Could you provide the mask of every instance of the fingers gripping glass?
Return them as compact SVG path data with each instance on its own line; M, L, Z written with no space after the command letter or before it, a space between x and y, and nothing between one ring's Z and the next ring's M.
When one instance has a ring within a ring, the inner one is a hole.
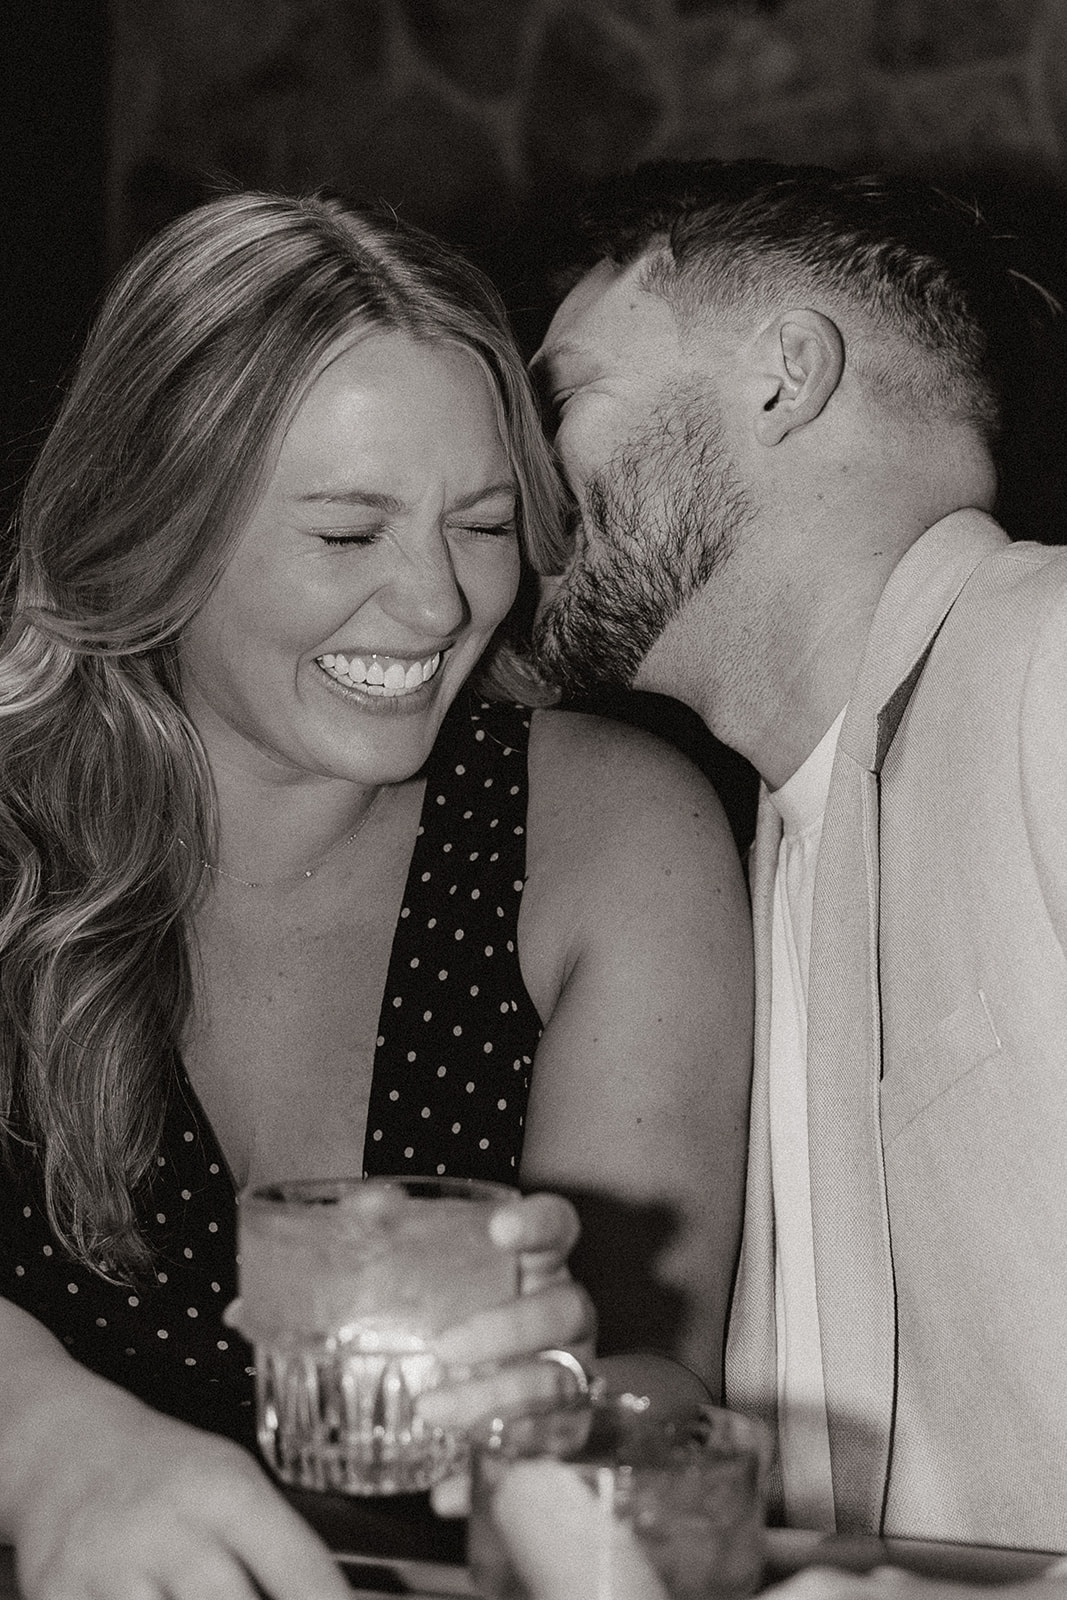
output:
M239 1198L239 1297L226 1317L254 1345L258 1442L279 1479L294 1486L365 1496L423 1491L466 1466L466 1428L462 1420L440 1420L423 1400L447 1384L468 1385L467 1416L481 1410L473 1401L481 1384L488 1410L531 1360L458 1368L439 1359L433 1341L446 1328L518 1296L518 1257L493 1243L489 1225L494 1212L518 1197L506 1186L443 1178L381 1178L294 1182L247 1190ZM553 1369L554 1392L572 1395L589 1389L583 1367L568 1351L539 1352L539 1370Z

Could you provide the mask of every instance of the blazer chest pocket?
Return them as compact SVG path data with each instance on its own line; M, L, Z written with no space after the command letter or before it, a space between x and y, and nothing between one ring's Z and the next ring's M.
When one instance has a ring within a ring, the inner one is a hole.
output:
M881 1087L881 1124L885 1149L929 1106L973 1070L1001 1052L1002 1046L985 993L978 989L965 997L952 1013L921 1034L907 1048L895 1048L890 1040L884 1058L885 1070Z

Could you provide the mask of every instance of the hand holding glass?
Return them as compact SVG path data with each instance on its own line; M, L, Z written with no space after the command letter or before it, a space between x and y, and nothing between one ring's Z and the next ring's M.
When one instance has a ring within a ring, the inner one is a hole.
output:
M283 1482L362 1495L423 1491L461 1465L466 1443L462 1433L429 1422L418 1413L417 1398L449 1376L433 1349L435 1335L477 1312L512 1300L518 1292L517 1256L494 1245L488 1226L495 1211L518 1196L505 1186L444 1177L286 1182L244 1192L240 1202L240 1298L227 1316L255 1346L258 1436L261 1449Z

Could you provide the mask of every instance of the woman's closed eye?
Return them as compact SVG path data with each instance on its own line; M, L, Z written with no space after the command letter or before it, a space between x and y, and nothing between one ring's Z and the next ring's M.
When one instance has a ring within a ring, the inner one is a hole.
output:
M513 518L507 521L483 524L468 523L452 527L449 531L454 534L467 535L476 538L501 538L514 537L517 532L517 523Z
M453 523L446 525L446 536L474 539L504 539L517 536L517 518L511 517L503 521ZM321 530L315 535L321 543L332 548L357 547L370 547L378 541L386 529L376 526L359 530Z
M353 546L368 546L374 543L379 536L377 530L342 533L319 533L318 537L322 543L332 547Z

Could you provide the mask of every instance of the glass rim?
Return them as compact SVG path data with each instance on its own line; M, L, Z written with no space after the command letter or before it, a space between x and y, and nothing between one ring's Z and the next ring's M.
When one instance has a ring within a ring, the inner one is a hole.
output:
M772 1433L763 1418L710 1401L694 1401L658 1414L647 1397L606 1389L598 1379L584 1393L578 1392L481 1418L468 1430L472 1455L490 1457L521 1444L523 1430L585 1414L594 1419L618 1423L625 1433L627 1424L634 1426L634 1439L644 1432L652 1440L668 1441L672 1435L706 1426L710 1431L699 1443L711 1458L754 1459L762 1475L769 1469L774 1454ZM540 1455L536 1445L531 1454Z
M447 1198L508 1204L522 1197L518 1187L487 1180L435 1174L401 1174L397 1173L361 1177L296 1178L246 1184L239 1192L237 1198L240 1205L282 1206L287 1205L329 1205L356 1191L368 1188L400 1188L412 1198Z

